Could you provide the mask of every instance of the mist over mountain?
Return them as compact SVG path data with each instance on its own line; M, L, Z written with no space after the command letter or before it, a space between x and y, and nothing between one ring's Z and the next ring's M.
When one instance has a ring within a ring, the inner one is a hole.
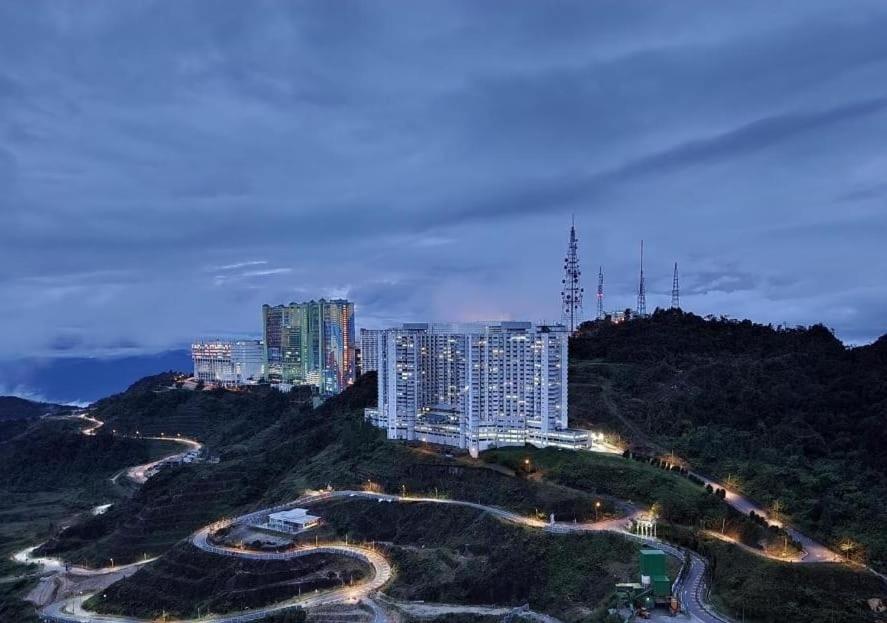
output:
M168 370L189 370L192 366L189 351L185 348L153 354L108 358L93 358L73 357L69 358L0 360L0 395L16 396L34 401L67 404L85 404L124 390L137 379Z

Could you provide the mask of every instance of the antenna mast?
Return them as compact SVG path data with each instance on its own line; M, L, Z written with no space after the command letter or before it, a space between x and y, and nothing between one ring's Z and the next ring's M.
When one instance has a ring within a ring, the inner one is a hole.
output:
M640 273L636 312L639 317L646 316L645 277L644 276L644 244L642 239L641 241L640 254Z
M564 319L569 322L569 327L571 334L575 329L576 325L580 318L584 290L580 286L581 271L579 267L578 252L578 241L575 231L574 218L571 224L568 252L564 262L564 277L562 281L562 302Z
M598 320L604 319L604 302L603 304L604 296L604 279L602 269L600 266L599 270L597 294L597 316Z
M674 268L673 283L671 309L680 309L679 283L678 265L675 261Z

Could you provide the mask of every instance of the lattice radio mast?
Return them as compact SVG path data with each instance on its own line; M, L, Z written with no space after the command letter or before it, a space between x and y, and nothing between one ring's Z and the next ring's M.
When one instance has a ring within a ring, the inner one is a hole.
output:
M640 250L640 270L639 285L637 299L637 306L636 311L638 316L642 317L647 315L646 308L645 283L644 270L644 244L642 239Z
M597 294L597 316L598 320L602 320L604 317L604 278L602 270L602 267L599 267Z
M679 278L678 265L676 261L674 265L673 283L672 294L671 309L680 309L679 283Z
M584 291L580 284L581 271L579 266L578 253L578 241L575 231L574 219L571 223L570 237L567 256L564 261L564 277L562 281L562 301L564 318L569 324L570 333L574 331L581 314L583 294Z

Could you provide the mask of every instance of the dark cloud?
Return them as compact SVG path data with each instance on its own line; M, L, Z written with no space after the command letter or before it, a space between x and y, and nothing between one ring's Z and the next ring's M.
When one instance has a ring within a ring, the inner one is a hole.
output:
M650 307L668 304L673 261L681 263L685 307L694 311L791 324L825 322L847 339L862 341L882 333L887 301L881 266L885 160L882 137L887 133L887 10L881 2L750 2L734 5L609 2L392 2L387 4L210 0L108 2L40 2L0 5L0 341L4 356L110 356L175 348L196 335L259 333L260 304L323 296L351 296L358 304L360 325L384 325L400 320L495 317L557 319L561 261L570 213L576 213L586 277L605 267L608 308L633 305L639 240L646 239Z

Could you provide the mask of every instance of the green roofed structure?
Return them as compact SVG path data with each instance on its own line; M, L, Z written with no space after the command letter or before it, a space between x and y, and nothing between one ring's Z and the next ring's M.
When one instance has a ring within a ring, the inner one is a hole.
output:
M649 586L653 592L653 596L658 600L666 598L671 594L671 581L667 574L666 565L666 553L660 550L644 548L640 552L640 569L642 584Z

